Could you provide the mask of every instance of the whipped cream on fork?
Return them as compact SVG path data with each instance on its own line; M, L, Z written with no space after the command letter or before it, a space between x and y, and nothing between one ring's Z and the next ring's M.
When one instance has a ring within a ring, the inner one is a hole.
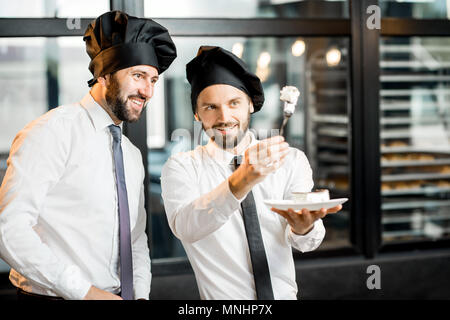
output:
M284 86L280 92L280 100L285 102L284 107L284 113L287 114L291 115L294 113L298 98L300 96L300 92L299 91L296 87L292 86Z

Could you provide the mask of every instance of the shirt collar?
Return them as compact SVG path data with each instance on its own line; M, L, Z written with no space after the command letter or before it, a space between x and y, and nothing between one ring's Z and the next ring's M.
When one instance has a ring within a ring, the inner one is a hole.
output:
M229 165L232 161L232 160L236 155L233 153L226 151L222 148L218 147L212 139L211 138L207 144L206 143L205 149L209 156L219 163L223 164L224 165ZM250 143L246 149L244 149L240 155L243 155L248 148L258 143L258 141L254 135L249 129L246 134L246 136L250 136Z
M102 130L114 123L110 116L94 99L89 92L84 97L80 102L80 103L87 111L92 121L94 127L97 131ZM122 131L123 125L123 121L119 125Z

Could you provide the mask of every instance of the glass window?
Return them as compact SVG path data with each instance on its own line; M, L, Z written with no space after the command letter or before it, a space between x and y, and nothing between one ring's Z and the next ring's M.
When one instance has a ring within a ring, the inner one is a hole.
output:
M450 10L449 1L445 0L381 0L379 2L382 17L416 18L417 19L448 19L450 16Z
M109 10L109 0L98 0L94 1L88 0L80 0L76 1L64 0L17 0L13 1L5 0L0 0L0 18L19 18L42 17L74 17L78 18L85 17L96 17Z
M46 39L40 38L2 38L0 41L1 52L0 50L0 86L2 89L2 97L0 101L0 121L1 125L0 136L0 153L8 155L10 144L11 144L16 133L25 126L25 124L34 119L48 110L46 85L47 87L47 78Z
M173 0L160 1L156 0L144 0L144 13L146 17L157 18L234 18L297 18L301 17L310 18L344 18L348 17L348 1L344 0L304 0L300 1L290 0L228 0L224 1L196 0L187 0L183 1Z
M380 96L381 162L382 174L381 178L383 242L393 242L415 240L434 240L450 237L450 80L450 38L432 38L412 37L410 38L382 38L380 44L380 75L381 89Z
M157 90L147 109L147 119L149 128L148 145L153 148L149 150L150 196L150 209L152 225L153 248L151 250L153 258L184 256L184 252L180 243L173 235L168 225L161 196L160 176L162 167L170 155L179 151L192 150L197 144L196 138L201 127L195 124L190 102L190 87L185 75L185 66L196 54L200 45L218 45L239 55L262 80L266 99L264 106L259 112L252 116L251 128L257 131L263 137L270 133L270 129L279 129L282 121L282 106L279 97L280 88L288 84L299 88L301 94L295 113L289 121L285 136L290 145L306 152L314 172L315 188L329 188L333 198L349 196L348 176L349 172L348 137L348 108L349 104L348 63L348 40L344 38L274 38L270 37L238 38L227 37L219 38L196 38L174 37L179 56L157 85ZM324 221L328 233L320 249L328 249L350 245L349 240L349 207L347 203L339 214L328 216ZM150 121L163 115L167 116L163 124L152 130ZM200 143L207 143L206 139Z
M88 67L90 60L85 50L85 46L82 37L62 37L58 38L0 38L0 85L1 91L0 106L0 184L7 169L6 161L9 154L9 148L15 136L26 124L45 113L51 107L79 101L89 90L87 82L91 77ZM0 272L2 267L0 260Z
M10 145L18 131L23 128L26 124L44 113L51 107L55 107L62 104L79 101L88 91L87 82L91 77L88 67L90 60L85 50L84 42L81 37L62 37L58 38L6 38L0 39L0 86L2 90L2 96L0 102L0 154L8 154Z

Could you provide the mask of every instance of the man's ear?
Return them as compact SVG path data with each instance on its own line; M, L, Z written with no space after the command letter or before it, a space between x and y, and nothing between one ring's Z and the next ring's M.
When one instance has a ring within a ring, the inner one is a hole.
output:
M194 117L196 121L201 121L199 118L198 113L196 113L195 112Z
M253 103L250 99L249 103L250 113L253 113L254 112L254 108Z
M110 75L108 74L104 76L102 76L97 78L97 82L101 84L103 87L107 87L107 85L109 82L109 77Z

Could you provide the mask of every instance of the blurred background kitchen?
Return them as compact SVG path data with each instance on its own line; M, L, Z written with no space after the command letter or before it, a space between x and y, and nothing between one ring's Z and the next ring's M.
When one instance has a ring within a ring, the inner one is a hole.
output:
M262 138L282 123L282 110L278 92L285 85L294 85L302 91L296 112L288 124L286 137L290 145L305 151L312 166L316 188L328 188L333 198L347 196L350 200L339 214L328 216L324 221L327 233L323 243L315 252L303 254L294 251L300 299L450 299L450 0L337 0L333 1L257 0L110 0L0 0L0 183L4 175L9 149L16 133L30 121L59 105L79 101L88 91L87 81L91 78L82 35L88 23L97 16L109 10L122 10L132 15L151 18L168 28L177 47L178 57L158 82L155 94L141 120L135 124L126 126L125 133L142 152L147 169L146 186L147 229L151 251L153 277L151 299L198 299L196 283L181 243L173 236L168 226L161 197L160 174L162 166L172 153L194 148L196 131L189 100L190 88L185 78L185 64L195 56L199 45L219 45L241 57L262 80L267 99L262 110L253 116L251 126ZM15 299L15 292L8 280L9 267L0 259L0 299ZM381 289L367 289L368 265L379 265L381 272ZM377 13L381 14L381 28L377 30L375 21Z

